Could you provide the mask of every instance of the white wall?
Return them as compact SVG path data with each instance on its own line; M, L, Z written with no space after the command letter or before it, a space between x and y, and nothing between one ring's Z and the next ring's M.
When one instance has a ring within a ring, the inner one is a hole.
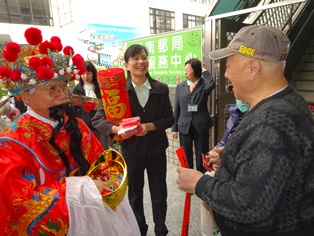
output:
M193 2L189 0L118 0L112 1L94 0L76 0L72 1L72 17L74 22L60 28L59 23L56 1L51 0L55 27L43 26L33 26L43 31L43 40L49 40L53 36L58 36L62 39L63 46L71 45L74 49L76 53L81 53L80 49L84 47L77 40L81 24L100 24L140 28L140 33L144 36L148 36L150 31L149 12L149 7L154 8L171 11L175 11L175 29L179 30L183 28L182 18L184 13L193 15L204 16L210 7L211 6ZM0 23L0 34L9 34L12 40L20 44L27 43L24 37L24 31L33 25L24 25Z
M73 18L75 22L99 24L119 26L134 27L142 29L145 34L149 34L149 20L148 1L144 0L117 0L113 1L93 0L76 0L72 2L73 12Z
M208 10L210 6L210 5L201 4L199 3L193 2L189 0L149 0L149 7L153 8L162 9L160 10L174 11L175 13L175 30L178 30L183 29L183 14L188 14L193 15L200 16L204 17Z

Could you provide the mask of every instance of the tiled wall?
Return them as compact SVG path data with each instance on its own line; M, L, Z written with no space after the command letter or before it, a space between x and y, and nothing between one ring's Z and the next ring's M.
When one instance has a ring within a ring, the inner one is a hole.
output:
M172 135L171 128L170 128L166 130L168 138L169 144L169 146L167 150L167 159L169 163L171 163L179 165L179 162L176 155L176 150L180 147L179 143L179 139L175 140L172 139ZM170 100L172 105L174 104L175 88L176 87L169 87L169 92Z

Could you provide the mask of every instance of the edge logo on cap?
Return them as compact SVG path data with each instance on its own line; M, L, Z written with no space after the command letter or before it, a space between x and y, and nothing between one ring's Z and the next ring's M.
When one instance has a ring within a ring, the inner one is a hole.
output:
M243 45L240 45L239 49L238 51L243 54L245 54L249 56L254 56L255 50L254 48L247 47Z

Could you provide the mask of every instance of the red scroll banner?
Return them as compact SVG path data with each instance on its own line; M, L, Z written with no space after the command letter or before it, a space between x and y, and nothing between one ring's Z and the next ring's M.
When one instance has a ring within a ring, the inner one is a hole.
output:
M181 236L188 236L189 228L190 215L191 205L191 193L186 193L184 206L183 223L182 222ZM180 146L180 148L176 150L176 153L180 163L181 167L188 168L190 168L189 167L186 156L184 150L182 146Z
M111 121L117 125L121 123L122 119L131 118L131 112L129 100L128 93L125 87L126 81L124 70L121 68L109 68L101 70L97 73L98 77L98 80L100 87L106 118L107 120ZM124 140L120 135L115 135L114 138L116 140Z

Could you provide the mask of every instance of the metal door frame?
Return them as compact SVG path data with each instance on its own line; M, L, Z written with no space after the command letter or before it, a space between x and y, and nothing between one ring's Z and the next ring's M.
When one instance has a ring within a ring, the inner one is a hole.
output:
M210 100L209 109L214 125L212 129L211 142L212 147L222 138L225 130L226 116L226 110L225 108L227 104L235 104L235 99L233 94L226 91L226 85L229 83L224 76L226 65L225 59L214 61L210 60L208 56L209 52L217 49L226 47L229 43L235 33L246 24L238 23L225 19L218 19L216 20L212 20L205 22L203 30L203 59L206 65L210 65L209 71L213 76L216 82L216 88L211 95Z

